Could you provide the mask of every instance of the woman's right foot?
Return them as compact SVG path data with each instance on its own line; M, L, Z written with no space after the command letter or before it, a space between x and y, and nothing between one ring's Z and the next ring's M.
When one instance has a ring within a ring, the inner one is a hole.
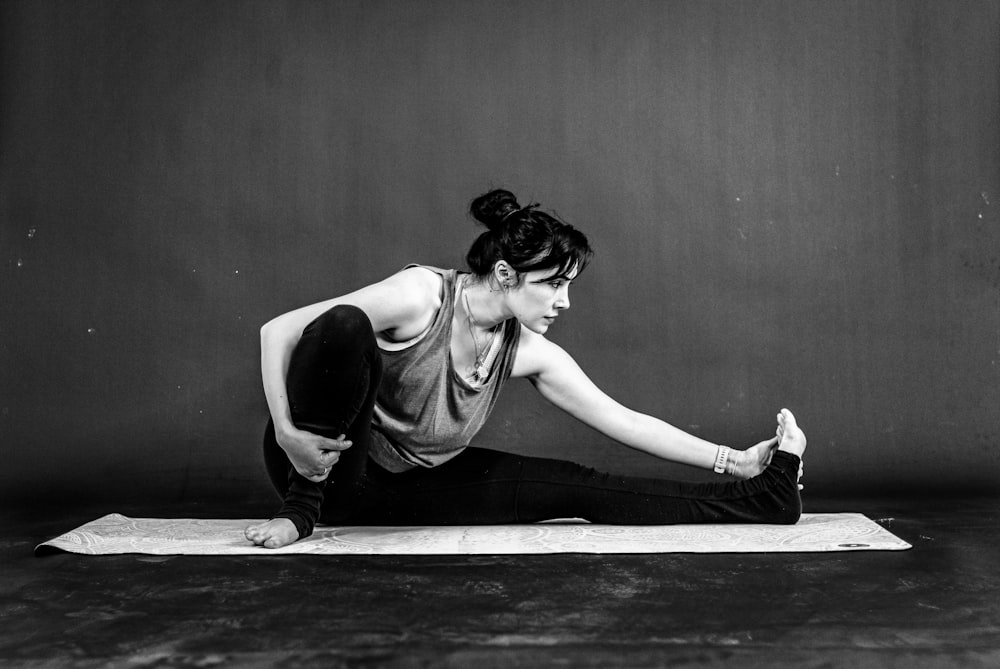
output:
M804 472L803 457L806 446L806 438L790 411L783 408L777 417L778 422L777 433L779 441L778 450L784 451L797 455L800 459L798 478L800 482ZM802 491L803 487L799 482L798 488Z
M298 531L292 521L286 518L275 518L258 525L252 525L246 528L245 537L255 545L267 548L280 548L295 542L298 538Z
M788 452L798 456L801 459L806 448L806 438L803 432L798 426L793 414L787 409L782 409L777 416L778 425L777 430L777 435L779 439L778 450Z

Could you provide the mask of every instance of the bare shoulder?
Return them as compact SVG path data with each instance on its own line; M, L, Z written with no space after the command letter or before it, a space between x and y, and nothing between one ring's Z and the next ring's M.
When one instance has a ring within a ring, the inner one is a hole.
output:
M413 303L436 310L441 304L441 289L443 280L440 275L424 267L415 266L406 268L388 277L382 282L386 287L400 292L400 296Z
M376 327L376 332L383 332L389 339L404 340L416 336L429 326L442 303L441 296L442 279L438 274L421 267L409 267L398 272L373 285L367 299L370 306L366 311L383 314L384 318L379 320L381 327Z

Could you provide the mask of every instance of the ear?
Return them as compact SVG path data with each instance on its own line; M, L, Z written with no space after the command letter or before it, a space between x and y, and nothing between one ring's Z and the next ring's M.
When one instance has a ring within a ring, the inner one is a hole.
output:
M501 287L506 289L513 288L518 283L518 274L505 260L498 260L494 266L493 270L493 274L498 283Z

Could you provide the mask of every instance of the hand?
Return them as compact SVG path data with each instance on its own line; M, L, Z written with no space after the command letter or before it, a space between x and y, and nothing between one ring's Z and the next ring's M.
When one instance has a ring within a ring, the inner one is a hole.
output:
M339 460L340 452L352 446L353 442L346 440L346 435L342 434L334 440L293 427L276 434L278 444L285 452L293 466L299 474L313 482L321 482L328 477L331 469Z
M770 463L774 452L777 448L779 441L777 436L771 439L757 443L744 451L732 451L729 459L733 464L731 474L736 477L742 479L752 478L762 473Z

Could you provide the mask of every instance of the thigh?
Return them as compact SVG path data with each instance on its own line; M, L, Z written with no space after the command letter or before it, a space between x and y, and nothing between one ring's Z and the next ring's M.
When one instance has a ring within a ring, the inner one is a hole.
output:
M300 429L333 438L343 434L362 438L371 421L371 411L382 375L382 361L370 320L361 309L348 305L338 305L325 312L305 328L291 355L286 381L287 395L293 422ZM358 429L357 435L351 435L352 426Z
M369 460L364 492L355 507L356 511L346 521L355 524L378 525L460 525L517 523L517 495L524 457L519 455L485 449L467 448L456 457L434 468L415 468L402 473L390 473Z
M677 522L688 515L690 497L712 497L715 490L672 481L612 475L568 461L527 456L481 448L468 448L454 458L434 468L418 468L394 475L369 462L367 499L356 506L357 512L346 521L355 524L388 525L460 525L527 523L558 518L583 518L594 522L615 523Z

